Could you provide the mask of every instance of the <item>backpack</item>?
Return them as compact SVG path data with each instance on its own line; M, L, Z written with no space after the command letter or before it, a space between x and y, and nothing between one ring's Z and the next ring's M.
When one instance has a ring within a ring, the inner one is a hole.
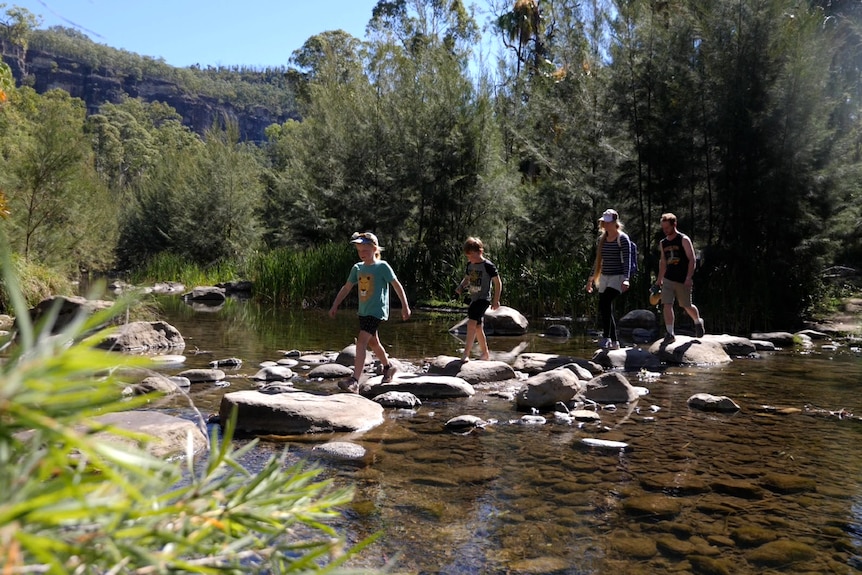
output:
M637 260L638 256L638 249L636 243L626 233L625 235L629 242L630 248L630 266L628 276L630 279L634 279L638 271L638 264ZM620 239L624 234L620 233L617 239L617 243L621 248ZM621 258L623 258L622 252L620 250Z

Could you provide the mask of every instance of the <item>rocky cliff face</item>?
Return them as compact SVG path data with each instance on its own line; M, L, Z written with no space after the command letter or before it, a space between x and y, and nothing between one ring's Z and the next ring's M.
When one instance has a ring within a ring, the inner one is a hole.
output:
M59 56L30 49L27 54L27 83L40 93L59 88L84 101L90 114L97 113L100 105L106 103L119 103L124 95L150 102L158 101L170 105L182 116L184 124L199 134L203 134L217 120L229 119L238 122L242 140L258 142L265 140L264 129L274 123L282 123L289 118L279 116L260 106L250 110L240 110L231 104L208 97L184 92L175 84L157 79L139 79L104 68L96 68ZM4 58L11 68L17 82L22 82L23 75L16 58Z

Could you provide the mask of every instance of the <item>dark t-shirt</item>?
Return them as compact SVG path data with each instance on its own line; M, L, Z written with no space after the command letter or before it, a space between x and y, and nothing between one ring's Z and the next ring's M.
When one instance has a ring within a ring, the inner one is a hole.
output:
M672 241L665 238L661 240L660 245L663 258L664 257L666 265L664 277L674 282L684 283L688 274L689 260L683 245L684 234L677 232L675 237Z
M465 274L468 279L467 290L473 302L479 299L491 301L491 279L498 276L498 271L495 265L489 260L484 260L476 264L470 263L467 264Z

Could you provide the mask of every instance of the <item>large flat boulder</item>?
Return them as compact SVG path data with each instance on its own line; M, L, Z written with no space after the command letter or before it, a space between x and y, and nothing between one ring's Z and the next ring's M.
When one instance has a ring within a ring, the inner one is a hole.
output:
M670 364L683 365L717 365L731 362L732 360L725 350L721 342L704 338L694 338L677 334L674 341L670 342L659 340L650 345L649 352L657 356L661 360Z
M383 423L383 406L356 394L319 395L303 392L267 394L254 390L243 390L225 394L222 399L219 412L220 423L225 426L233 409L237 409L237 429L251 433L266 433L287 435L313 433L363 431Z
M410 393L421 399L435 399L469 397L475 394L473 386L462 378L455 376L424 374L417 374L398 372L389 383L382 383L382 376L376 376L363 381L360 385L359 394L368 397L373 397L393 391Z

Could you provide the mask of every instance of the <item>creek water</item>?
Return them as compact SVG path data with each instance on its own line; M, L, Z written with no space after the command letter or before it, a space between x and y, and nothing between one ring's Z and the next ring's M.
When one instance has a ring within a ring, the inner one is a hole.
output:
M862 351L850 344L831 351L818 346L775 351L713 367L667 367L652 381L639 381L639 373L625 374L632 383L650 389L635 405L599 410L602 423L579 426L556 423L549 413L547 425L521 425L510 401L481 390L468 399L427 400L415 411L387 409L385 423L363 434L327 434L262 441L255 455L261 460L287 447L292 458L308 458L314 444L343 439L363 445L370 455L359 465L321 460L324 478L355 487L355 497L335 526L352 544L380 531L383 537L349 561L351 566L377 568L394 563L396 572L453 574L554 573L567 574L656 573L856 573L862 570L862 456L859 452L862 420L810 410L816 408L862 414ZM186 337L185 368L206 367L211 360L239 356L244 367L228 371L229 388L194 383L189 395L203 414L215 412L225 391L255 388L249 379L261 361L281 359L284 350L338 350L352 342L357 330L355 310L342 309L334 321L322 310L274 310L232 300L216 311L199 311L175 299L163 299L162 316ZM395 318L381 325L380 336L391 355L415 365L439 354L456 355L462 343L447 332L462 315L417 311L407 323ZM591 358L596 345L582 325L569 325L575 336L562 342L539 336L549 322L534 321L525 337L488 338L492 351L507 352L526 342L526 350ZM698 392L729 396L742 407L736 414L719 414L689 409L686 399ZM498 422L464 436L445 431L444 422L463 413ZM584 448L585 436L624 441L632 447L625 453ZM308 381L298 376L294 384L304 390L337 393L335 381ZM187 402L176 400L160 408L191 418ZM782 415L763 406L798 408Z

